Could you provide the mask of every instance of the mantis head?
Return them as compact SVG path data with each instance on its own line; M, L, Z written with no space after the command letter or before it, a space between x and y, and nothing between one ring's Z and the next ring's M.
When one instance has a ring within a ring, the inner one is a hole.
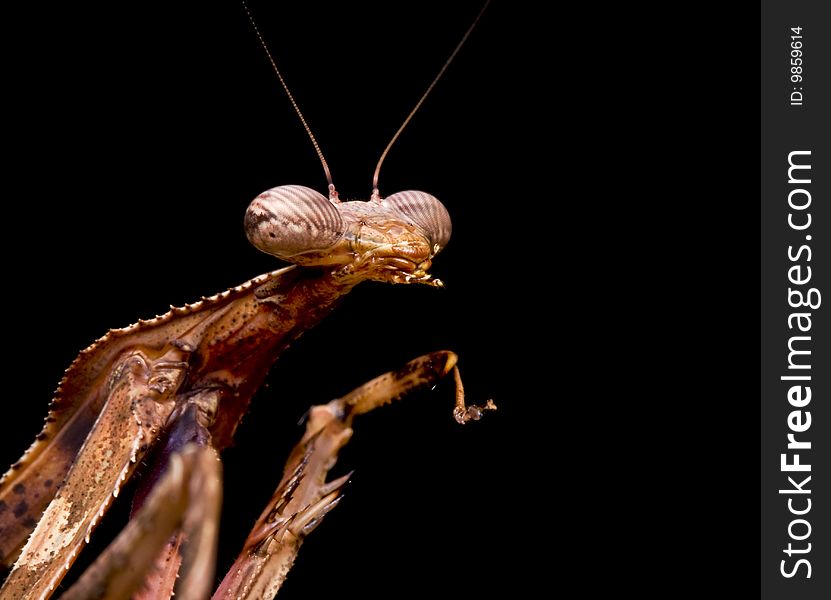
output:
M398 283L418 282L441 286L441 281L432 279L427 270L431 265L431 260L448 243L452 229L450 217L442 203L432 195L419 191L403 191L384 198L375 196L369 201L340 202L335 195L330 200L313 189L296 185L287 185L274 188L260 194L248 207L245 218L246 235L253 245L262 251L301 266L343 266L362 273L361 278Z

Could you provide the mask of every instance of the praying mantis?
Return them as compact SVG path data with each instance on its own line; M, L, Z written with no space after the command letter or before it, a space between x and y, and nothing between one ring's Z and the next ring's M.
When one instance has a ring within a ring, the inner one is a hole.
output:
M182 361L175 360L172 362L180 362ZM390 365L391 367L396 365ZM161 262L164 263L164 261ZM279 468L278 469L279 471Z

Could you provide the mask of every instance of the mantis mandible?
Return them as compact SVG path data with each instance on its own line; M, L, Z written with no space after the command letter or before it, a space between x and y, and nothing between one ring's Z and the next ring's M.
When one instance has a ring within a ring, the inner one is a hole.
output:
M139 488L140 505L133 523L65 596L85 597L103 590L114 597L128 596L141 588L145 598L170 596L181 563L180 597L203 597L209 592L219 500L216 450L228 446L253 394L278 355L303 332L316 325L356 284L367 280L403 284L442 285L428 273L433 259L450 240L450 216L434 196L417 190L381 197L377 178L387 147L376 168L369 202L340 202L323 156L318 152L329 182L328 198L309 188L289 184L266 191L251 203L245 218L246 235L258 249L294 264L163 315L108 334L84 351L66 372L42 434L0 484L3 561L16 563L0 594L2 598L45 598L51 594L122 486L144 459L155 461L148 486ZM441 352L422 357L336 401L312 411L304 438L288 462L285 475L235 568L218 592L223 598L243 594L274 595L303 538L337 502L345 478L324 481L338 450L349 439L353 417L394 399L413 387L429 385L456 369L453 353ZM461 422L480 417L483 408L465 406L460 395L454 416ZM126 557L138 560L135 577L122 578ZM173 570L158 569L145 578L155 563L175 565ZM163 498L176 499L165 509Z

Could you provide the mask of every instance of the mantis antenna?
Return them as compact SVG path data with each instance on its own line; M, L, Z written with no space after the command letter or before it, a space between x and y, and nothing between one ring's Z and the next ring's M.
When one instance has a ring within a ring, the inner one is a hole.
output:
M389 142L382 153L373 174L372 193L371 199L376 201L380 200L378 185L381 166L391 148L402 132L412 119L458 53L478 23L482 15L490 3L490 0L486 0L476 17L428 87ZM270 63L311 141L323 167L327 180L330 200L337 201L338 196L334 186L329 168L319 145L274 60L247 5L246 0L242 0L242 5L258 39L268 58Z
M328 165L316 139L313 134L292 94L274 60L264 39L261 34L245 0L242 0L242 5L258 39L267 56L270 63L300 120L311 141L323 167L328 184L329 194L330 200L337 200L337 194Z
M486 0L480 11L440 70L392 138L382 153L374 172L373 179L372 200L379 200L380 196L378 187L378 183L381 166L389 151L404 129L418 110L444 73L464 44L476 26L482 15L490 3L490 0Z

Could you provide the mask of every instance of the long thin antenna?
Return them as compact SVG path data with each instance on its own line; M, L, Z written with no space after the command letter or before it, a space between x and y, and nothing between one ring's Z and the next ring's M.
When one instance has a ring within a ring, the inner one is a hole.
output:
M440 70L392 138L384 150L377 164L373 177L373 182L372 199L377 201L380 197L378 183L381 166L391 148L414 115L418 110L460 50L479 21L482 15L490 3L490 0L486 0L478 14Z
M320 148L298 105L288 87L280 71L277 66L245 0L242 0L242 5L260 43L266 54L279 80L309 137L322 164L328 184L330 199L336 200L337 196L328 165Z

